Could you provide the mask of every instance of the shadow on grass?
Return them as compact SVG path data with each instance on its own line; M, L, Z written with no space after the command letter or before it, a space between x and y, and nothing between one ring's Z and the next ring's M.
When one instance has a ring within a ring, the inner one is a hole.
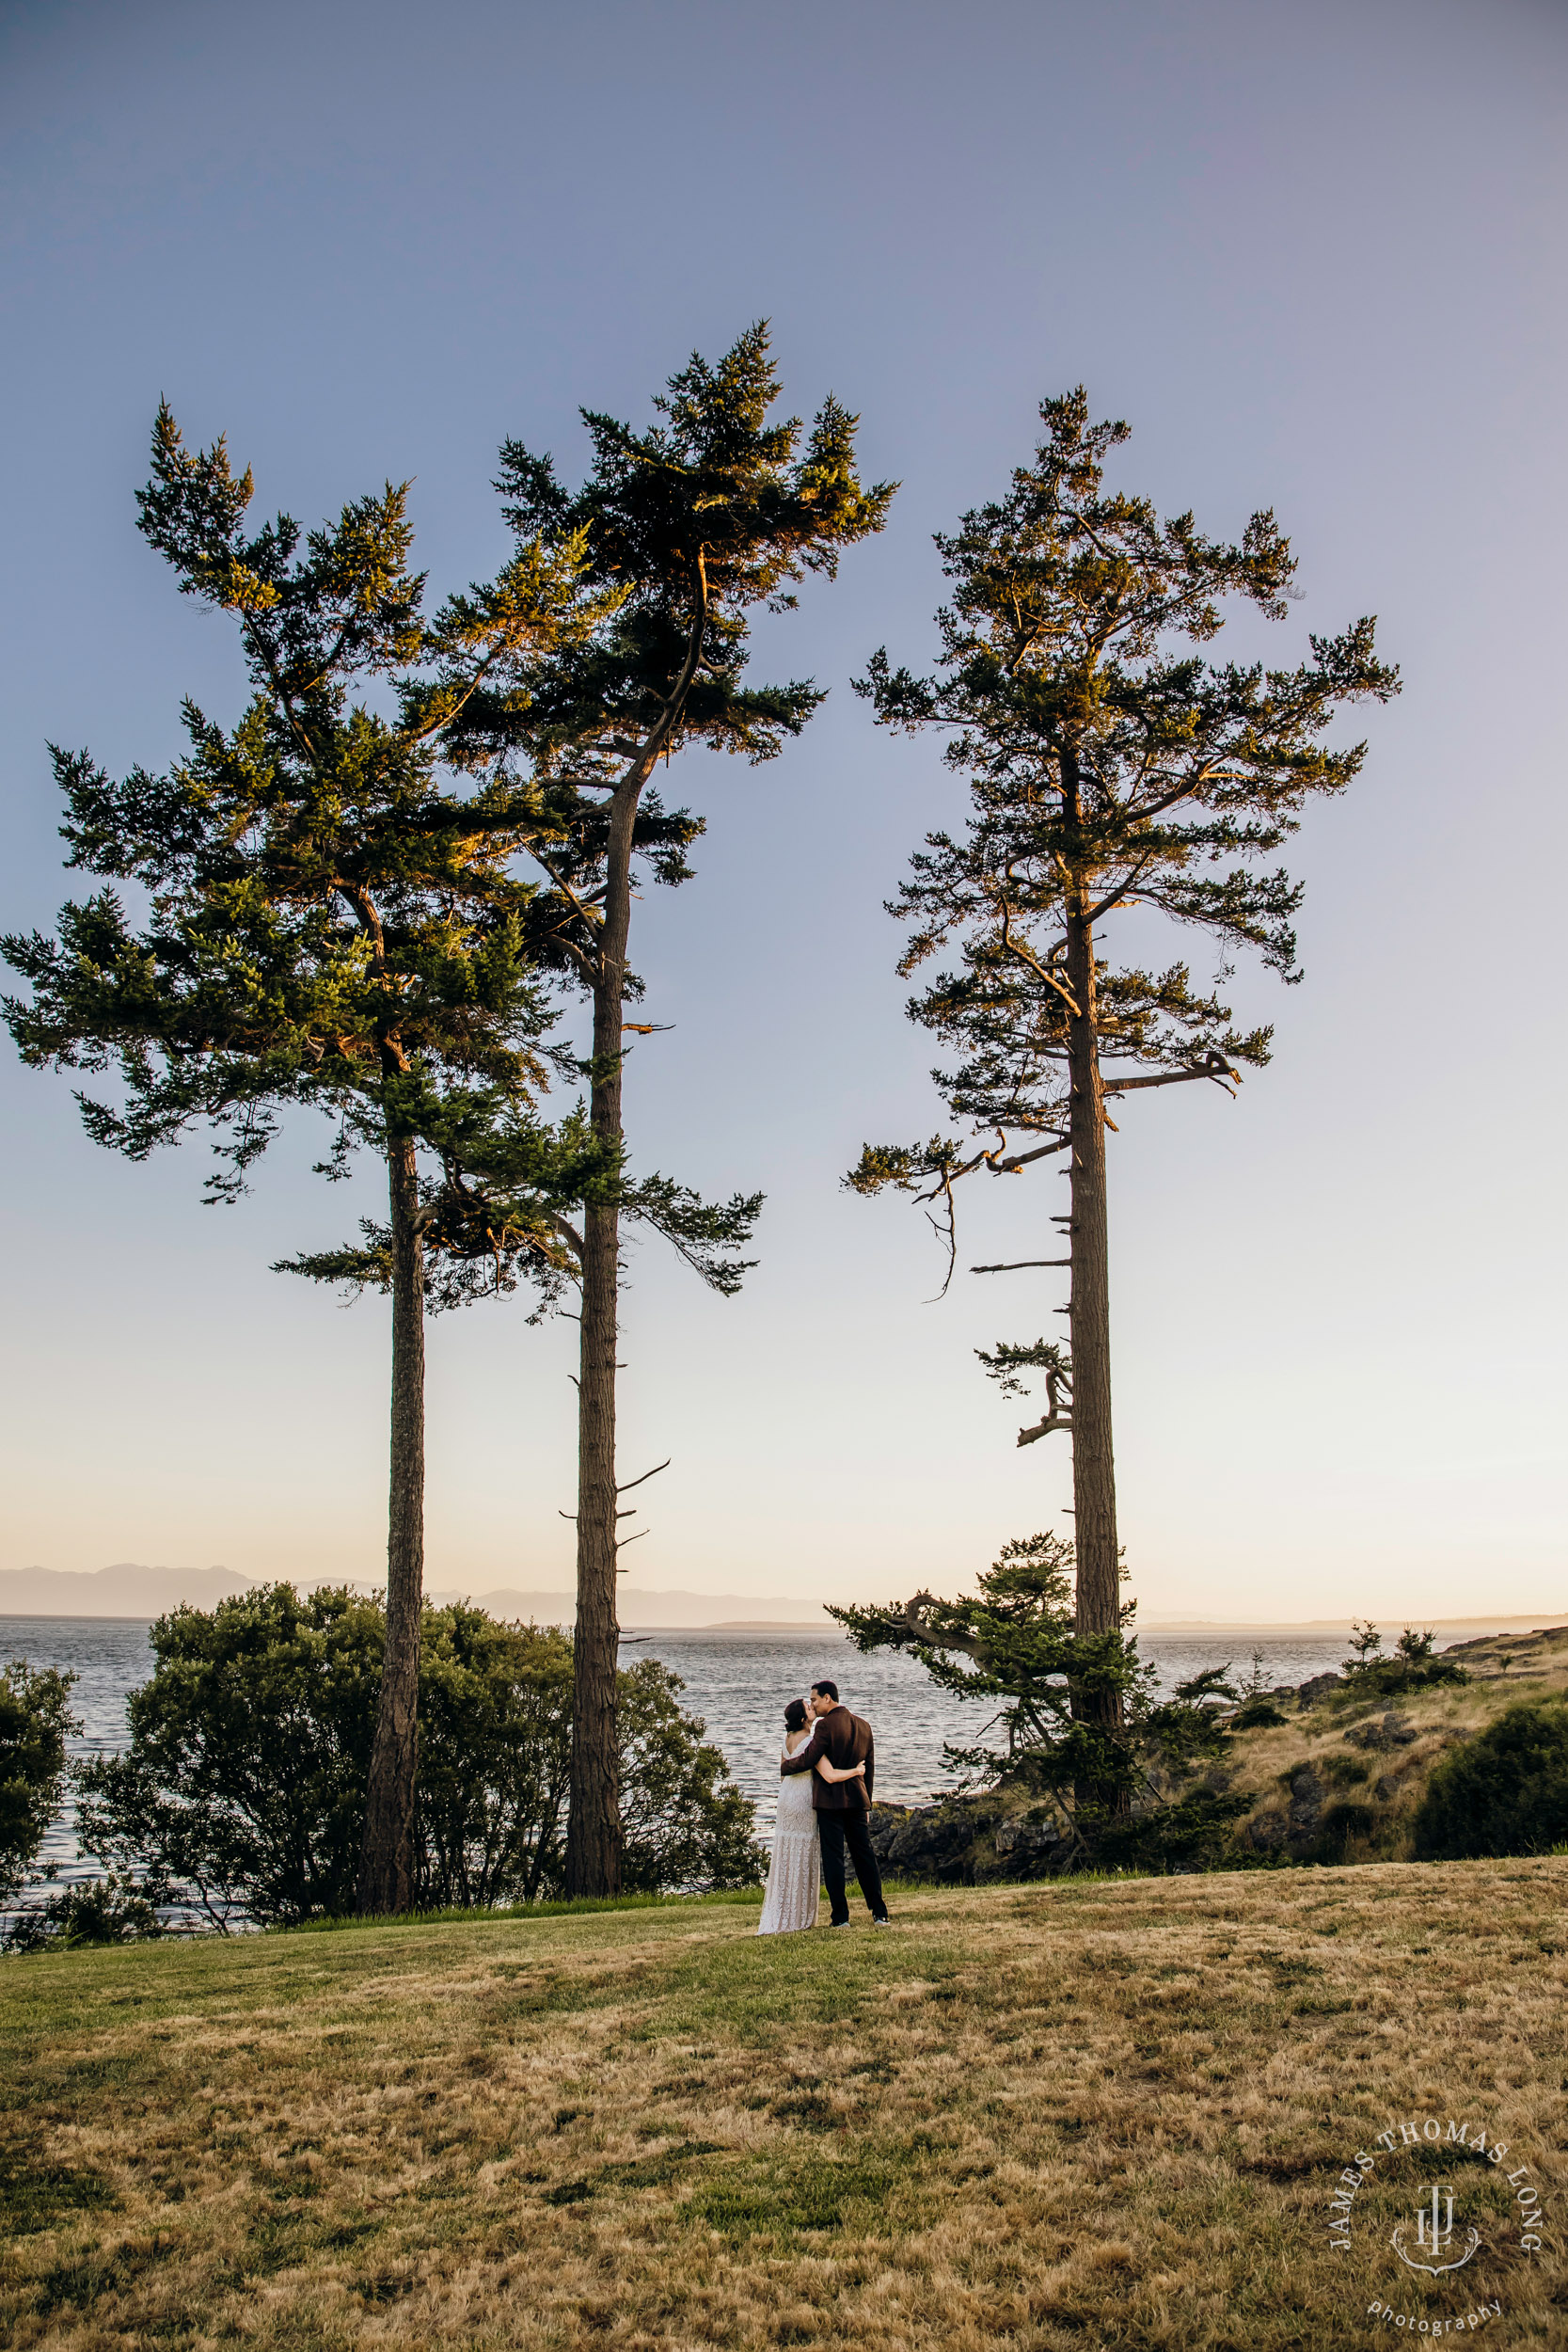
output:
M417 1929L448 1925L482 1926L487 1924L515 1926L571 1917L642 1912L668 1915L721 1909L761 1909L763 1888L752 1887L695 1893L637 1893L611 1897L549 1900L514 1906L456 1906L401 1914L316 1918L261 1931L267 1938L373 1931L395 1928ZM1078 1886L1115 1883L1148 1874L1120 1870L1081 1873L1061 1882L987 1880L987 1887L1015 1885L1041 1889L1057 1883ZM972 1890L945 1887L938 1882L885 1878L883 1887L890 1900Z
M456 1906L401 1914L316 1918L265 1931L268 1936L338 1933L444 1925L524 1925L536 1920L642 1911L665 1912L726 1907L761 1907L763 1889L756 1887L692 1894L640 1894L543 1901L514 1906Z

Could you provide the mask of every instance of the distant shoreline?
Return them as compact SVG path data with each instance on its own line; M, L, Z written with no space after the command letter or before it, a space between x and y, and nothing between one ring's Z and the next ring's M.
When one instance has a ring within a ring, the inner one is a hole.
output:
M1294 1621L1151 1620L1133 1628L1135 1634L1233 1642L1253 1636L1274 1641L1292 1636L1348 1637L1353 1619ZM643 1638L654 1634L780 1639L788 1637L810 1643L849 1638L830 1620L818 1625L796 1620L725 1620L705 1624L633 1621L620 1627L624 1638ZM1568 1608L1560 1612L1423 1619L1438 1636L1472 1637L1488 1628L1497 1632L1544 1631L1568 1626ZM0 1610L0 1624L55 1622L69 1624L150 1625L162 1611L71 1613L55 1609ZM1376 1622L1386 1625L1395 1622L1390 1616ZM541 1622L564 1623L554 1617Z

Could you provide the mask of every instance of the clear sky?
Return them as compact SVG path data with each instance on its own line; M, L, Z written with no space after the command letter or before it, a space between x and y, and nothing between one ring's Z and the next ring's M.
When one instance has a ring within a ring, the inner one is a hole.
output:
M1564 1607L1561 927L1567 10L1525 0L1030 0L557 4L13 4L0 8L5 367L1 920L47 925L65 892L45 739L156 767L176 753L182 693L232 716L243 682L227 623L181 600L133 527L155 401L256 468L259 504L314 519L388 477L412 476L420 554L438 593L493 567L507 547L488 482L504 434L581 463L578 403L635 418L671 371L768 315L793 408L832 390L862 414L868 469L904 482L888 532L760 640L759 675L815 673L832 697L800 742L762 771L695 755L677 783L710 823L695 883L641 905L633 950L667 1034L639 1049L627 1086L637 1158L715 1190L767 1188L761 1266L738 1300L714 1300L652 1244L637 1252L626 1311L623 1475L672 1454L633 1563L639 1586L862 1598L961 1584L1009 1535L1069 1523L1066 1451L1013 1446L1019 1414L980 1377L974 1346L1056 1330L1057 1277L961 1278L939 1306L936 1248L915 1210L838 1189L862 1142L931 1133L930 1041L905 1022L887 898L925 828L962 814L937 745L880 738L847 684L877 644L921 662L942 585L929 539L1031 451L1040 399L1077 383L1134 430L1117 478L1223 534L1269 503L1295 539L1304 598L1268 640L1275 659L1369 610L1405 677L1353 795L1312 815L1292 857L1307 882L1302 988L1238 974L1238 1011L1278 1022L1275 1061L1230 1104L1207 1088L1143 1097L1113 1137L1113 1289L1122 1522L1143 1610L1259 1618ZM135 1168L86 1142L64 1083L23 1071L0 1054L7 1318L3 1565L223 1564L245 1573L377 1574L385 1544L386 1316L267 1272L274 1257L337 1240L381 1200L373 1168L348 1195L310 1176L320 1131L291 1131L237 1211L201 1208L202 1142ZM429 1580L557 1589L570 1581L575 1324L529 1329L521 1307L486 1305L432 1327ZM969 1258L1031 1255L1063 1187L1049 1175L994 1186L975 1204Z

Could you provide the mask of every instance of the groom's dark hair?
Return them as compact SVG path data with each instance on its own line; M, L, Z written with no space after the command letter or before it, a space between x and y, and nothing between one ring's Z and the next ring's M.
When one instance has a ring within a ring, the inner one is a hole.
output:
M839 1700L839 1692L836 1683L831 1680L821 1680L813 1683L812 1688L814 1692L827 1696L836 1704Z

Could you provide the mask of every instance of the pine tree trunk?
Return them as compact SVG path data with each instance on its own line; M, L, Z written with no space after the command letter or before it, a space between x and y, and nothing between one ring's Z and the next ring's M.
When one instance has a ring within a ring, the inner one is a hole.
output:
M618 1335L618 1216L612 1207L588 1210L585 1215L579 1391L578 1533L570 1799L565 1862L565 1891L569 1897L611 1895L619 1891L621 1856L616 1686L619 1638L616 1592L615 1393Z
M1076 1628L1080 1635L1112 1630L1120 1621L1111 1385L1105 1124L1097 1038L1092 930L1086 918L1085 892L1073 892L1067 912L1069 984L1080 1011L1069 1019L1071 1248L1069 1322L1072 1372L1072 1444L1076 1558Z
M424 1457L424 1266L419 1224L416 1151L412 1138L389 1140L388 1164L392 1260L392 1385L386 1648L371 1766L357 1899L360 1915L399 1914L412 1909L415 1894L412 1840L417 1756L417 1720L422 1603Z
M571 1778L564 1875L567 1897L613 1895L620 1890L621 1835L616 1693L618 1653L615 1426L619 1291L618 1211L612 1206L585 1211L581 1320L577 1610L575 1633ZM630 905L630 865L634 824L642 778L636 772L618 787L610 811L605 907L594 995L592 1123L594 1133L619 1145L622 1136L622 1027Z
M1076 875L1065 897L1068 979L1077 1011L1069 1015L1069 1040L1071 1227L1069 1323L1072 1373L1071 1412L1076 1572L1076 1632L1080 1637L1115 1631L1121 1623L1112 1411L1105 1118L1099 1059L1091 880ZM1122 1723L1119 1692L1073 1692L1073 1716L1115 1731ZM1076 1804L1124 1811L1128 1802L1125 1789L1091 1779L1075 1786ZM1068 813L1075 820L1079 809L1076 762L1063 760Z

